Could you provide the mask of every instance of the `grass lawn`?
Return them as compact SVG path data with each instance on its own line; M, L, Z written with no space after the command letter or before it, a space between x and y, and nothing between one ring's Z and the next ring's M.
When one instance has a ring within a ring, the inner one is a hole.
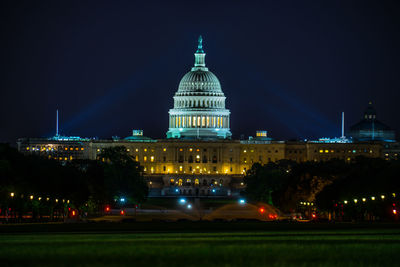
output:
M0 262L2 266L41 265L65 266L88 265L100 266L105 265L156 266L315 266L389 266L398 265L400 248L400 230L397 225L370 228L366 226L360 227L301 226L268 224L254 224L250 223L234 224L213 223L203 224L194 223L172 224L169 228L168 223L158 224L136 224L111 224L110 228L105 225L93 225L92 230L88 230L88 224L84 224L83 228L76 224L70 227L62 224L46 228L46 225L33 226L30 233L31 226L0 226Z

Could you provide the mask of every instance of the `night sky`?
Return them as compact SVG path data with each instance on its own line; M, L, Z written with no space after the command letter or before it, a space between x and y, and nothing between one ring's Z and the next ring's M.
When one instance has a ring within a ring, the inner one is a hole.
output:
M359 121L369 101L373 101L379 119L394 129L400 129L399 106L400 92L400 10L395 1L296 1L159 1L3 1L0 5L1 32L0 141L14 143L18 137L48 137L55 134L55 110L60 109L60 130L63 135L106 138L113 136L127 137L133 129L143 129L146 136L163 139L168 128L168 110L173 107L173 96L177 90L180 79L193 65L198 36L202 34L207 66L219 79L227 99L226 105L231 111L231 129L234 138L239 138L241 134L254 136L256 130L267 130L269 135L279 140L340 136L340 120L342 110L346 115L346 128Z

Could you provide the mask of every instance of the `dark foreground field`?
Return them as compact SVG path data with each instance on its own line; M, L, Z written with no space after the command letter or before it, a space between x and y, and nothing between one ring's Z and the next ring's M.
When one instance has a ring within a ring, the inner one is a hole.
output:
M203 223L184 222L176 223L67 224L35 225L0 225L0 262L2 266L40 265L67 266L88 265L99 266L103 265L160 266L286 266L391 266L399 264L400 240L400 228L395 224L364 225L360 224L289 224L267 223Z

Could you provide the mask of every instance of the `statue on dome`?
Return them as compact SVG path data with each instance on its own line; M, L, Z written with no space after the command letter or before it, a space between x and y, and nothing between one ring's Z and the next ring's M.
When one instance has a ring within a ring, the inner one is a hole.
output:
M202 48L202 42L203 40L201 34L198 39L198 51L197 49L196 53L204 53L203 49Z

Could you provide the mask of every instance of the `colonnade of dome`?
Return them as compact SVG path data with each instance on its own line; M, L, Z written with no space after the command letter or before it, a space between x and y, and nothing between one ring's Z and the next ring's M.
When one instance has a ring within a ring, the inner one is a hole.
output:
M214 115L209 116L201 115L197 116L187 115L172 115L170 118L170 128L227 128L228 125L229 127L229 116L212 116Z

